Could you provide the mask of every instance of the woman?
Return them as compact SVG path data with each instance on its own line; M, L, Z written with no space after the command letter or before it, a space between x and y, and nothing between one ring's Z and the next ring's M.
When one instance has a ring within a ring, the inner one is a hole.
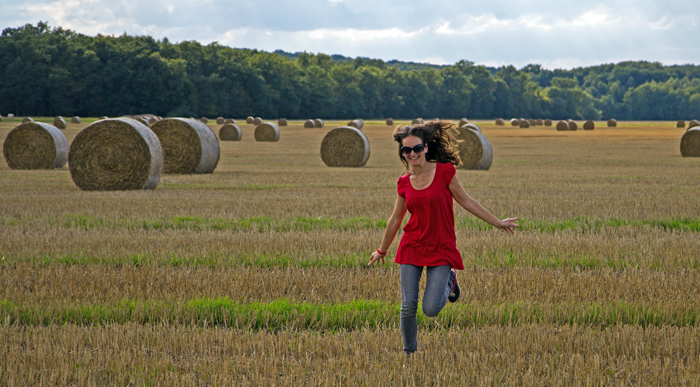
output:
M400 274L402 297L400 324L403 338L404 350L408 356L417 350L417 310L420 277L425 266L427 278L422 307L424 314L430 317L437 316L448 300L454 303L459 297L460 293L455 270L464 270L461 254L456 246L454 227L453 199L468 211L488 223L509 233L519 226L513 222L518 218L498 219L465 192L455 175L455 166L460 164L459 156L453 148L454 138L448 131L452 129L452 124L446 121L433 121L423 125L399 126L394 131L393 137L399 144L399 156L406 169L398 181L397 194L394 210L388 222L380 247L371 255L368 265L383 261L407 210L411 213L394 260L400 264Z

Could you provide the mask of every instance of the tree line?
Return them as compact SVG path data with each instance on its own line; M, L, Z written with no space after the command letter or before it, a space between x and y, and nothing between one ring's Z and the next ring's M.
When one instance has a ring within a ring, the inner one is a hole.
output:
M203 45L195 41L184 41L173 45L167 38L157 40L149 36L88 36L40 22L3 30L0 42L0 113L22 116L116 116L145 113L167 116L245 117L251 115L272 118L426 118L501 118L601 119L668 120L700 118L700 65L668 65L643 61L617 63L563 70L549 70L533 64L518 69L511 65L491 69L463 60L449 66L419 66L402 62L363 58L348 59L304 52L292 55L226 47L216 43Z

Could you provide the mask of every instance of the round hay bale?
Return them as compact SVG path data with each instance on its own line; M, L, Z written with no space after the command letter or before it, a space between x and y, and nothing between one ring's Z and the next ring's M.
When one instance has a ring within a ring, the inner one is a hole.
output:
M225 119L224 124L236 124L236 121L234 119L228 118L230 119Z
M160 121L155 117L151 117L147 119L149 126L153 125L158 122Z
M693 120L688 123L688 129L695 127L700 126L700 122L696 121L698 120Z
M465 169L488 170L492 163L493 154L491 144L487 138L480 132L476 131L465 126L457 128L457 135L455 136L458 141L457 149L462 163L458 168Z
M568 123L565 121L559 121L556 126L556 130L559 131L568 131L569 129Z
M9 113L7 117L7 118L11 118L10 119L15 117L15 115L11 113Z
M267 122L261 124L256 127L254 135L256 141L265 142L274 142L278 141L280 136L280 132L278 126L272 123Z
M684 128L685 126L686 125L684 120L679 120L676 125L676 127L680 128Z
M76 124L82 123L81 122L81 118L78 116L73 116L71 119L71 123Z
M552 125L552 120L550 119L545 119L544 122L544 126L551 127Z
M542 126L544 125L544 121L541 119L537 119L536 122L536 126Z
M249 124L254 124L254 119L255 121L254 117L250 116L249 115L246 119L246 123Z
M219 139L223 141L240 141L242 138L242 131L237 125L233 124L224 124L219 131Z
M45 169L60 168L64 166L67 160L69 147L68 142L64 134L57 128L51 125L44 123L28 122L30 123L24 123L16 127L9 132L4 142L3 150L6 161L9 167L13 169Z
M253 124L256 125L260 125L264 122L263 121L260 117L256 117L254 120Z
M680 146L681 155L684 157L700 157L700 127L696 127L686 131L681 139Z
M370 148L368 139L362 131L354 127L343 126L332 129L323 138L320 151L322 160L326 166L333 167L361 167L365 165L370 155Z
M422 118L419 118L412 120L411 124L414 125L419 125L424 123L424 122Z
M356 128L360 130L363 128L364 124L363 120L359 119L358 119L348 122L347 126Z
M278 121L278 126L287 126L288 124L287 120L284 118L280 118Z
M180 118L170 118L158 122L151 128L161 142L163 153L163 174L205 174L212 173L217 166L220 156L219 142L213 130L201 122Z
M34 122L33 118L29 117L25 117L24 119L23 117L22 124L30 123Z
M502 126L506 123L505 122L502 118L498 118L495 120L495 124L501 126Z
M98 120L105 120L110 118L107 116L102 116L98 118L100 119Z
M607 122L607 126L610 127L616 127L617 125L617 123L615 119L609 119Z
M159 184L163 169L163 154L161 144L154 132L150 129L136 120L128 118L118 118L98 121L83 129L75 138L70 147L68 159L72 179L80 189L93 191L153 189Z
M529 128L530 126L530 125L529 121L522 119L519 123L519 127L522 128Z
M147 126L149 126L149 123L147 119L141 116L138 116L134 118L139 122Z
M53 126L61 130L66 129L67 125L67 124L64 118L60 116L56 116L53 121Z
M3 118L1 114L0 117L0 122L2 122Z
M578 129L578 125L575 121L571 120L568 123L568 129L571 131L576 131Z
M313 128L315 127L315 123L314 121L309 119L310 120L306 120L304 124L304 128Z
M218 125L222 125L225 124L225 119L222 117L217 117L216 122Z
M519 127L520 121L518 119L513 118L510 122L511 122L511 126L517 127L518 125Z
M321 119L314 119L313 122L314 122L314 126L318 128L323 128L324 126L324 121Z
M583 128L585 130L593 130L595 127L595 125L593 121L592 120L588 120L584 123Z
M527 120L531 127L536 126L536 120L532 119L529 119Z
M470 123L469 122L466 118L461 118L459 122L459 125L457 126L461 127L466 125Z
M387 126L393 126L394 124L394 120L391 118L387 118L385 122Z
M208 122L208 118L206 117L202 117L198 120L202 123L207 124Z
M461 127L467 128L478 132L481 132L480 127L474 124L467 124Z

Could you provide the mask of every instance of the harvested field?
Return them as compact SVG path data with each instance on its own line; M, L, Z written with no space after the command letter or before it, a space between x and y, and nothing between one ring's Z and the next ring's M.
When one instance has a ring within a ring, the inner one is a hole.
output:
M14 170L0 160L0 282L0 333L5 344L0 349L0 385L129 385L326 385L465 385L684 385L700 384L700 292L700 247L699 158L680 156L679 143L686 130L670 122L617 122L617 128L596 122L601 130L560 132L542 125L527 129L474 120L492 145L493 159L489 171L456 170L464 189L498 217L519 216L521 227L513 236L495 230L455 205L455 231L466 269L458 274L463 296L433 320L419 312L419 348L411 365L407 367L399 330L399 267L391 262L368 269L365 262L380 242L396 196L396 180L404 170L385 120L364 121L363 132L373 151L363 168L326 168L319 154L327 129L303 129L303 121L291 121L279 142L257 142L254 125L241 125L242 140L220 142L221 158L215 171L207 175L167 175L153 191L85 192L74 185L68 168L52 170ZM86 118L62 131L69 143L94 119ZM19 120L0 123L3 139ZM348 121L325 121L327 128L342 126ZM34 117L37 122L52 122L53 117ZM393 257L401 230L389 253Z

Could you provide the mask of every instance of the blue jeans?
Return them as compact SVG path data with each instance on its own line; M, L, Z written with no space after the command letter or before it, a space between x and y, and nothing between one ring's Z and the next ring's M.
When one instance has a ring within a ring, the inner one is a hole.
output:
M403 339L404 349L409 355L417 350L417 337L418 327L416 314L418 305L419 289L419 283L424 267L407 264L400 264L400 270L402 301L400 319L400 325ZM451 267L447 265L440 266L429 266L426 270L427 274L426 285L422 305L423 313L429 317L436 317L447 302L449 293L452 287L450 276Z

